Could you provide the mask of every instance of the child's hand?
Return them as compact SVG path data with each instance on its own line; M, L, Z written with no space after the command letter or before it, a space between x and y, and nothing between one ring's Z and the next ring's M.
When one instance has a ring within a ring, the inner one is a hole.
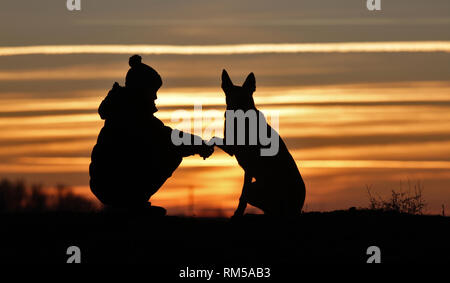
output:
M209 146L205 144L204 144L200 147L199 152L199 154L204 160L213 154L214 150L214 146Z
M221 138L215 136L210 139L210 140L205 143L208 145L213 146L222 145L224 144L224 140Z

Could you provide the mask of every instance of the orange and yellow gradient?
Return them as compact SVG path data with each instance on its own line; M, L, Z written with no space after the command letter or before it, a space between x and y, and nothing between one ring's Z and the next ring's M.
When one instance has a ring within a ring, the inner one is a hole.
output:
M382 11L368 11L363 0L336 1L332 0L284 0L172 1L109 0L83 1L82 11L68 11L63 1L2 1L0 16L0 178L23 179L28 183L41 183L50 188L61 182L91 198L88 170L90 154L103 123L97 113L97 107L115 81L123 85L129 56L138 54L163 77L163 85L158 94L156 115L169 126L180 127L170 119L176 110L186 110L186 117L192 117L195 104L201 104L204 112L213 113L221 127L225 102L220 80L221 69L226 69L235 84L241 84L250 71L255 73L257 89L254 95L257 107L265 113L280 111L279 131L296 161L308 188L304 210L331 210L368 205L367 185L376 193L388 199L391 190L407 189L407 182L423 184L428 213L441 213L443 204L448 213L450 201L450 2L446 0L408 0L384 1ZM167 207L169 213L201 216L230 215L237 204L243 181L243 172L235 160L218 149L206 162L197 156L186 158L174 174L151 199L153 204Z
M307 188L306 210L324 210L346 208L350 206L363 206L367 204L365 185L372 185L382 192L398 188L399 181L418 180L425 184L425 196L429 204L429 213L438 212L442 203L450 203L450 193L447 189L450 183L450 141L439 137L450 137L450 83L445 81L422 82L363 83L277 87L269 86L258 87L254 96L258 108L267 114L274 109L280 113L280 134L286 142L304 178ZM76 192L92 197L88 185L89 153L96 141L96 137L103 123L95 111L108 89L91 89L80 91L67 91L56 98L32 99L19 93L4 92L0 104L0 155L3 161L0 165L0 172L11 175L30 174L58 174L62 183L66 174L81 174L80 180L73 185ZM217 149L213 156L204 162L199 156L185 158L180 167L152 199L152 204L166 206L171 214L192 214L204 216L229 215L237 204L243 180L243 172L235 160ZM157 106L161 109L155 114L168 126L178 127L170 120L175 110L184 110L193 118L194 104L202 104L204 112L213 113L220 120L225 110L223 92L218 87L188 87L162 88L158 94ZM118 77L124 70L109 68L99 72L96 68L71 66L62 69L13 72L0 72L0 80L35 80L40 81L64 79L105 78Z

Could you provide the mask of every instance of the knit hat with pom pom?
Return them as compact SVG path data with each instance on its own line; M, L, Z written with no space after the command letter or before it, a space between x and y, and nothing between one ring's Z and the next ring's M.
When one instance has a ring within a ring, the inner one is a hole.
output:
M142 62L142 57L138 55L134 55L129 58L129 63L130 67L131 67L127 73L125 83L126 87L135 89L152 88L156 90L162 86L162 81L160 76L154 69L147 65Z

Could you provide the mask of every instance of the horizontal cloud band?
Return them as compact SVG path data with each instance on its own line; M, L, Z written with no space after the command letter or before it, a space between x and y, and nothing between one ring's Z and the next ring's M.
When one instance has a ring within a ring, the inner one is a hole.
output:
M220 55L243 54L280 53L340 53L363 52L443 52L450 53L450 41L407 41L405 42L352 42L330 43L290 43L268 44L245 44L223 45L48 45L0 47L0 56L30 55L39 54L55 55L60 54L130 54L134 53L145 54L162 54L185 55Z

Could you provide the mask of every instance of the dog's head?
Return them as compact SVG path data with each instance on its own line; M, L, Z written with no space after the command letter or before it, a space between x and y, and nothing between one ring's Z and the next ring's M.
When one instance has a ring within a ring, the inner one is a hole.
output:
M242 86L235 86L232 82L226 70L223 70L222 75L222 84L221 86L226 96L226 100L227 110L236 110L240 109L244 111L251 109L255 109L255 106L253 98L253 94L256 89L256 82L254 74L252 73L249 74Z

